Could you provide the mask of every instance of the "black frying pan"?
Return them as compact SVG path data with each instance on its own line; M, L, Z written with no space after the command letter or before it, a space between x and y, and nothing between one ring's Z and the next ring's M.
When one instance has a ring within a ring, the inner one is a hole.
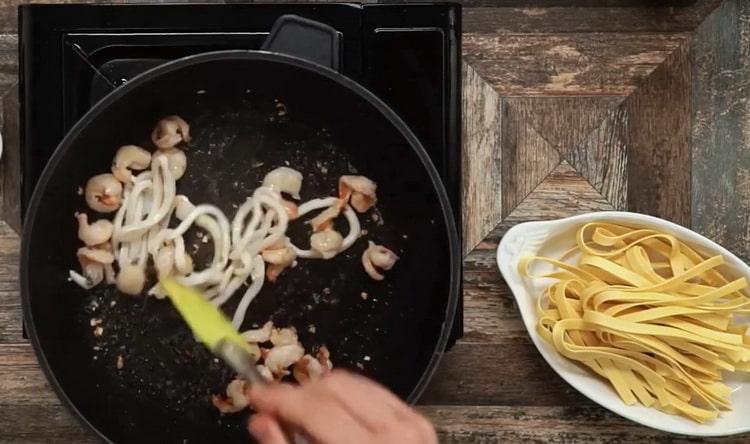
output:
M331 261L300 260L300 266L283 274L276 284L267 283L249 309L244 329L271 319L278 325L295 325L306 348L327 344L335 366L348 368L380 381L406 400L415 402L431 376L444 349L459 294L459 242L445 190L419 141L391 109L361 86L335 71L339 44L335 31L322 25L288 17L274 29L264 51L234 51L209 53L177 60L147 72L108 95L81 119L62 141L47 166L31 200L23 235L21 277L25 324L45 373L64 403L102 438L118 442L246 442L245 413L222 416L209 403L209 394L221 392L233 375L196 342L167 301L128 297L105 285L87 292L67 281L67 270L77 267L75 252L79 245L73 213L87 208L77 189L93 175L107 171L118 146L132 143L150 147L149 134L158 118L177 113L189 121L194 138L187 149L188 169L177 188L195 203L216 202L229 216L271 169L287 163L304 173L302 200L335 194L338 176L358 172L378 182L378 210L360 218L370 239L395 249L402 258L383 283L370 280L358 260L367 243L361 238L350 250ZM291 231L292 240L304 246L308 228L298 222ZM91 318L102 319L103 336L92 335ZM232 313L239 296L224 308ZM123 356L124 368L117 369L117 357Z

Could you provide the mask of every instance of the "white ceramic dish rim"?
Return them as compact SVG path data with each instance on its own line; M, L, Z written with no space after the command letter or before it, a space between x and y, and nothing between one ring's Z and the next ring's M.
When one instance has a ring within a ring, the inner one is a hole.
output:
M579 225L590 222L603 220L628 224L638 227L652 227L674 235L683 241L698 248L721 254L725 257L728 266L738 270L738 275L743 275L750 280L750 267L732 253L709 239L691 230L671 222L652 216L628 212L606 211L581 214L561 219L527 222L516 225L508 230L498 246L496 259L498 267L513 294L528 333L537 349L550 366L571 386L593 401L613 412L630 420L655 429L678 434L694 436L726 436L750 431L750 415L746 415L748 419L748 425L732 427L717 427L714 423L698 424L683 418L684 426L664 426L659 420L671 415L641 406L635 407L625 405L611 388L608 394L602 395L598 387L581 384L578 376L564 368L561 362L566 359L555 352L536 332L537 316L533 309L526 309L527 305L521 298L528 296L523 283L525 278L521 277L517 270L518 259L529 254L535 254L543 244L548 233L557 225ZM637 410L648 410L648 416ZM744 413L736 409L735 414Z

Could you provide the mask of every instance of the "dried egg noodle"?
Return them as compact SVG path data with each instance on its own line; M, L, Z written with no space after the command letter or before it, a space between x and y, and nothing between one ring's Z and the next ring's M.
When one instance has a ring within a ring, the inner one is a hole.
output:
M706 258L673 236L648 229L635 229L615 224L595 222L584 225L577 230L575 247L558 260L544 257L525 257L518 263L521 274L528 277L557 279L538 298L538 333L562 355L583 364L608 381L627 405L638 403L672 414L680 414L699 422L715 419L720 411L730 410L730 388L722 383L722 371L750 371L750 337L746 336L747 326L733 324L733 314L750 313L750 298L740 292L748 286L745 278L728 281L716 268L725 263L721 255ZM557 268L554 272L540 276L529 276L528 267L533 260L547 262Z

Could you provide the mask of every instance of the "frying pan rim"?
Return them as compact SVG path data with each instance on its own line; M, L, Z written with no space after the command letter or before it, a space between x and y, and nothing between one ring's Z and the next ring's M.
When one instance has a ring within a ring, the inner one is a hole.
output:
M43 192L48 187L53 173L64 156L80 135L100 113L107 109L115 102L133 90L157 77L198 64L231 59L248 60L285 64L315 73L333 81L364 99L387 119L407 141L425 169L436 192L447 232L450 268L448 301L440 334L427 365L412 391L407 397L407 402L414 404L424 391L435 372L448 342L458 303L460 276L460 251L459 238L452 208L443 184L436 169L418 138L396 113L378 97L360 84L339 72L297 57L268 51L248 50L229 50L203 53L174 60L145 71L105 96L83 115L69 130L58 145L44 168L30 200L22 234L20 268L21 292L23 318L30 341L43 372L57 396L73 415L86 427L106 442L113 442L89 420L66 394L49 363L39 340L32 314L29 284L29 270L31 230L35 223Z

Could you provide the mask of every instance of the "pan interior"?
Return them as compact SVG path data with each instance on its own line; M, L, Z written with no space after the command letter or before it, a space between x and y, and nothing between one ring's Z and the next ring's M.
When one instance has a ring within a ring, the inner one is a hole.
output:
M148 138L156 120L166 115L177 114L189 121L194 138L187 149L188 173L178 182L178 192L187 195L193 203L216 203L229 217L271 169L285 164L304 173L302 200L336 194L337 179L342 174L364 174L379 184L377 210L359 217L368 233L349 250L331 261L300 260L297 267L284 273L275 284L267 283L249 309L244 329L272 320L279 326L295 325L307 350L325 344L331 350L334 366L348 368L378 380L404 398L413 390L435 351L449 301L450 262L447 230L435 186L408 140L376 107L336 81L290 64L249 58L206 60L152 76L86 117L81 131L59 148L58 156L29 215L25 285L30 299L30 313L40 346L59 385L78 410L99 431L113 441L195 442L208 441L247 442L244 422L248 413L220 416L210 404L209 394L221 392L233 374L197 343L167 301L127 297L108 286L85 292L67 280L67 270L76 267L75 252L79 245L73 213L87 209L77 190L93 175L107 171L118 146L134 143L152 149ZM369 239L394 249L402 258L382 283L373 281L365 274L359 259ZM309 228L300 221L289 232L297 245L306 245ZM188 239L202 258L211 247L193 237ZM93 335L95 320L101 320L102 336ZM239 296L223 307L231 314ZM116 363L121 355L124 366L118 370ZM345 220L338 229L347 232Z

